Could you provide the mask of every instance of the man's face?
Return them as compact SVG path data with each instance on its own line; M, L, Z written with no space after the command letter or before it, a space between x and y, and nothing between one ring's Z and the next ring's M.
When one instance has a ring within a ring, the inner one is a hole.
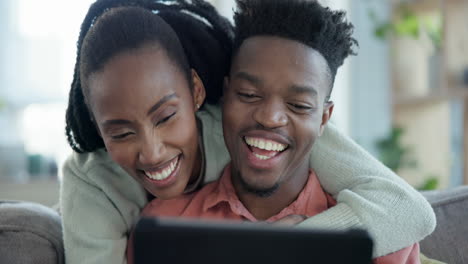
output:
M309 153L316 138L321 134L333 108L333 103L325 103L331 84L328 65L322 55L315 50L299 42L277 37L258 36L245 39L233 61L229 78L226 78L223 109L223 127L225 141L231 156L234 182L240 181L247 190L262 193L271 193L279 187L286 188L297 183L294 175L299 174L308 176Z

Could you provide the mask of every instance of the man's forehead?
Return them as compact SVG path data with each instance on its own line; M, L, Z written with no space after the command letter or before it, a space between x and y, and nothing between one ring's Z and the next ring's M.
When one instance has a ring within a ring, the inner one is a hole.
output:
M284 79L289 79L295 83L297 87L324 86L329 87L330 83L329 74L329 67L324 57L316 50L300 42L284 38L272 36L254 36L246 39L241 45L234 58L231 70L231 78L248 76L244 79L270 79L274 78L281 82Z
M276 36L264 35L260 35L247 38L242 42L233 59L233 64L240 61L243 63L255 63L257 58L258 59L264 56L276 56L287 55L291 60L285 60L284 63L290 62L293 58L297 63L302 62L310 63L315 62L321 64L317 66L328 68L328 63L320 52L313 48L299 41Z

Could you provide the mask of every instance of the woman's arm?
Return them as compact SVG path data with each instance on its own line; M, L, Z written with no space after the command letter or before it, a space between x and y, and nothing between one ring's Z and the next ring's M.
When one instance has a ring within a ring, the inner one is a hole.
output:
M139 216L140 210L147 203L145 193L138 183L110 160L104 150L93 153L85 154L73 154L66 162L63 168L63 179L60 196L66 263L71 264L80 263L126 263L125 251L129 232Z
M435 216L430 205L420 193L351 140L339 132L333 125L329 123L323 135L316 141L311 154L311 163L324 189L335 197L339 204L322 213L306 220L299 225L305 227L321 227L335 229L343 229L355 227L366 228L374 239L374 257L382 256L396 251L420 241L434 230L436 222Z

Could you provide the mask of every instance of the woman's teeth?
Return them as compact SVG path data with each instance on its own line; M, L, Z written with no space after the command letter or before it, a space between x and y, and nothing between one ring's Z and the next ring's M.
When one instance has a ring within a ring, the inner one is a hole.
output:
M280 152L286 149L287 145L282 144L274 141L261 139L259 138L255 138L245 137L245 139L246 143L250 146L269 151L275 151ZM260 155L258 156L262 156L264 155ZM268 156L263 156L266 157Z
M178 164L178 160L180 159L175 159L174 161L169 164L166 168L158 170L158 171L151 172L149 171L144 171L145 175L151 179L156 180L162 180L166 179L169 175L171 175L177 166Z

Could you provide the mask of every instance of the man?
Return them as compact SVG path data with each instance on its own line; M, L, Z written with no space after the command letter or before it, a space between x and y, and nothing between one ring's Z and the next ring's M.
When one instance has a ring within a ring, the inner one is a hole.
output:
M246 0L238 2L239 8L234 17L236 25L236 35L234 55L230 75L226 78L223 105L223 127L225 141L231 157L231 163L226 167L220 180L206 186L198 192L171 200L154 200L144 209L143 216L180 216L216 219L231 219L274 222L290 215L296 215L292 222L296 222L324 211L335 204L333 198L323 191L313 169L309 170L308 155L315 141L322 133L332 114L334 105L329 99L337 70L347 56L354 54L353 48L356 42L351 36L353 28L351 24L346 22L344 12L335 12L323 7L315 1L264 1ZM416 244L389 255L375 259L375 263L419 263L419 248Z

